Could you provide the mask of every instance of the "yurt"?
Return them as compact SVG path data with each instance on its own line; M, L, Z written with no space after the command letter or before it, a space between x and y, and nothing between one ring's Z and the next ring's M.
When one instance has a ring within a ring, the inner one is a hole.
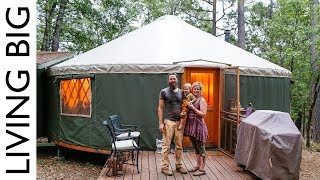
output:
M91 152L107 153L111 146L110 139L102 122L108 119L108 116L115 114L120 115L122 124L136 124L141 134L140 145L142 149L155 149L155 140L162 137L158 129L157 110L160 90L167 86L167 74L175 71L178 75L180 85L197 81L202 82L204 86L203 95L208 105L208 112L205 120L209 130L209 137L206 143L207 147L218 148L227 153L233 154L236 140L236 129L241 120L245 117L243 113L248 103L252 103L256 109L266 109L289 112L290 103L290 88L291 72L279 66L224 41L189 24L177 17L168 15L159 18L153 22L107 43L52 67L48 70L49 82L48 126L50 139L58 145ZM191 143L185 138L184 143L185 148L191 147Z

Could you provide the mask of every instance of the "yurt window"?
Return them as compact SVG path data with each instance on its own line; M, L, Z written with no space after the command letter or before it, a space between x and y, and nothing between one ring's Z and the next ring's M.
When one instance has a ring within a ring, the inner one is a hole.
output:
M89 78L78 78L80 79L75 79L61 80L60 83L60 95L61 113L62 115L79 116L87 117L91 117L91 84L91 79Z

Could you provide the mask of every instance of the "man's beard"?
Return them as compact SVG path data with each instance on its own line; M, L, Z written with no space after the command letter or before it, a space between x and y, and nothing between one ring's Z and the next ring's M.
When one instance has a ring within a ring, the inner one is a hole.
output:
M177 83L176 82L174 83L169 83L170 90L171 89L173 90L177 88Z

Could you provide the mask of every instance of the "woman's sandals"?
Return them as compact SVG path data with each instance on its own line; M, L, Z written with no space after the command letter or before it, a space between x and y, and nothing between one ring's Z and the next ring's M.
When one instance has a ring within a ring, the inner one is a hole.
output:
M206 174L205 170L198 170L191 175L195 176L201 176Z
M199 167L194 167L193 169L189 170L188 171L188 172L193 173L199 170Z

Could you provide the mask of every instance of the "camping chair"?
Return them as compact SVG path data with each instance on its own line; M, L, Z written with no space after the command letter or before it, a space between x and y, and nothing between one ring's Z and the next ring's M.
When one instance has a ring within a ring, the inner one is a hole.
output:
M119 140L132 139L132 138L137 141L138 146L140 146L140 132L136 131L137 129L137 125L124 125L120 123L119 119L120 119L118 115L112 115L110 116L109 117L110 121L117 139Z
M139 173L138 159L139 155L139 147L133 139L129 139L121 140L117 139L116 136L107 121L104 121L103 124L106 125L109 134L112 142L112 150L111 155L108 159L105 165L106 167L110 161L109 161L110 159L112 163L113 175L117 175L118 170L120 170L123 168L118 166L120 164L126 163L126 161L128 161L130 156L128 155L126 156L127 153L132 153L132 157L134 157L134 154L136 154L136 158L133 158L132 159L132 165L138 166L137 167L137 172ZM135 150L137 152L135 153L134 152ZM136 162L133 161L136 159ZM107 175L109 172L108 170Z

